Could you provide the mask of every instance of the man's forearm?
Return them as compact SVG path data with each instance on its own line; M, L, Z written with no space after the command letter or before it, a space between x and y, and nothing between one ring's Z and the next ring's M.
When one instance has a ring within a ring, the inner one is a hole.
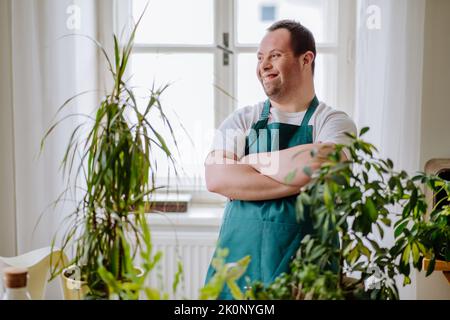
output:
M299 193L299 188L295 186L291 186L280 183L271 178L261 174L250 165L237 163L229 164L206 164L205 169L206 183L209 191L220 194L231 199L253 201L277 199L297 194Z
M332 151L333 145L331 144L306 144L278 151L264 153L252 154L245 157L240 162L250 165L259 172L281 183L301 187L308 183L310 178L304 171L304 167L308 167L313 171L318 169L325 160L328 153ZM317 156L313 157L311 156L311 152L313 149L320 150Z

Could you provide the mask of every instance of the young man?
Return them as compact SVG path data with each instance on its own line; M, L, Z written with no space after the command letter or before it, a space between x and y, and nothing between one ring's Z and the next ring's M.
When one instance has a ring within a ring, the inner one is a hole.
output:
M239 109L232 114L222 123L214 140L212 150L205 163L206 183L209 191L223 195L230 199L227 204L217 246L230 249L226 262L236 261L247 255L252 257L245 276L237 282L242 291L246 285L245 277L261 281L265 284L271 283L278 275L289 270L289 264L294 256L302 238L311 231L311 223L307 220L299 224L296 220L295 203L301 187L309 181L309 177L302 171L305 166L315 169L319 168L325 157L335 144L344 144L348 142L345 132L357 133L355 124L345 113L331 108L316 98L313 79L316 51L314 38L311 32L299 23L289 20L283 20L273 24L261 41L257 55L257 76L268 98L265 102ZM230 291L226 287L218 298L231 299ZM210 265L206 281L215 273ZM311 157L311 149L319 150L318 156ZM290 173L291 179L285 180Z

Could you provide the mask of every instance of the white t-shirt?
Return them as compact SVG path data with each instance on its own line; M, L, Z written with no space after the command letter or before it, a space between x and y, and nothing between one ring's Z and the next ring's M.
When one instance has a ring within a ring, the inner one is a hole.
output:
M249 133L253 124L259 121L264 105L264 101L252 106L248 106L237 110L227 117L222 123L216 132L212 143L211 150L225 150L234 153L240 160L245 154L245 138ZM356 133L357 131L355 123L345 112L334 109L322 102L321 101L312 116L308 124L313 126L313 143L321 142L323 143L348 144L351 140L343 133L347 132ZM282 111L274 107L270 107L269 123L277 122L300 126L306 111L291 113Z

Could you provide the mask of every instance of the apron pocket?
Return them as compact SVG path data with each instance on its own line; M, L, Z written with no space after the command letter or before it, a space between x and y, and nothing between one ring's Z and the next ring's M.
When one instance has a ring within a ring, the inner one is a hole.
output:
M266 284L270 283L281 273L289 271L289 265L300 244L301 238L301 229L300 224L280 223L265 221L262 235L261 260L262 281Z

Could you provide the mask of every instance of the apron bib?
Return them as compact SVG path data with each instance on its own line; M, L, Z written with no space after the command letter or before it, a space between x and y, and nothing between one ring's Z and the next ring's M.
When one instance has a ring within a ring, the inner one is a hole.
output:
M288 197L274 200L256 201L250 201L234 200L227 203L217 245L218 248L229 248L229 253L225 263L234 262L247 255L251 255L251 261L245 274L236 283L243 292L247 283L245 278L249 277L251 281L261 281L266 286L282 273L289 271L289 264L294 257L302 239L306 235L312 233L312 223L307 212L304 220L299 224L296 219L295 207L297 195ZM269 100L266 101L260 118L252 127L249 134L246 138L245 155L256 153L275 151L313 142L313 127L308 124L319 103L315 96L308 108L300 126L281 123L268 123L271 105ZM226 285L219 296L219 299L234 299ZM206 278L206 284L215 273L214 269L210 264Z

